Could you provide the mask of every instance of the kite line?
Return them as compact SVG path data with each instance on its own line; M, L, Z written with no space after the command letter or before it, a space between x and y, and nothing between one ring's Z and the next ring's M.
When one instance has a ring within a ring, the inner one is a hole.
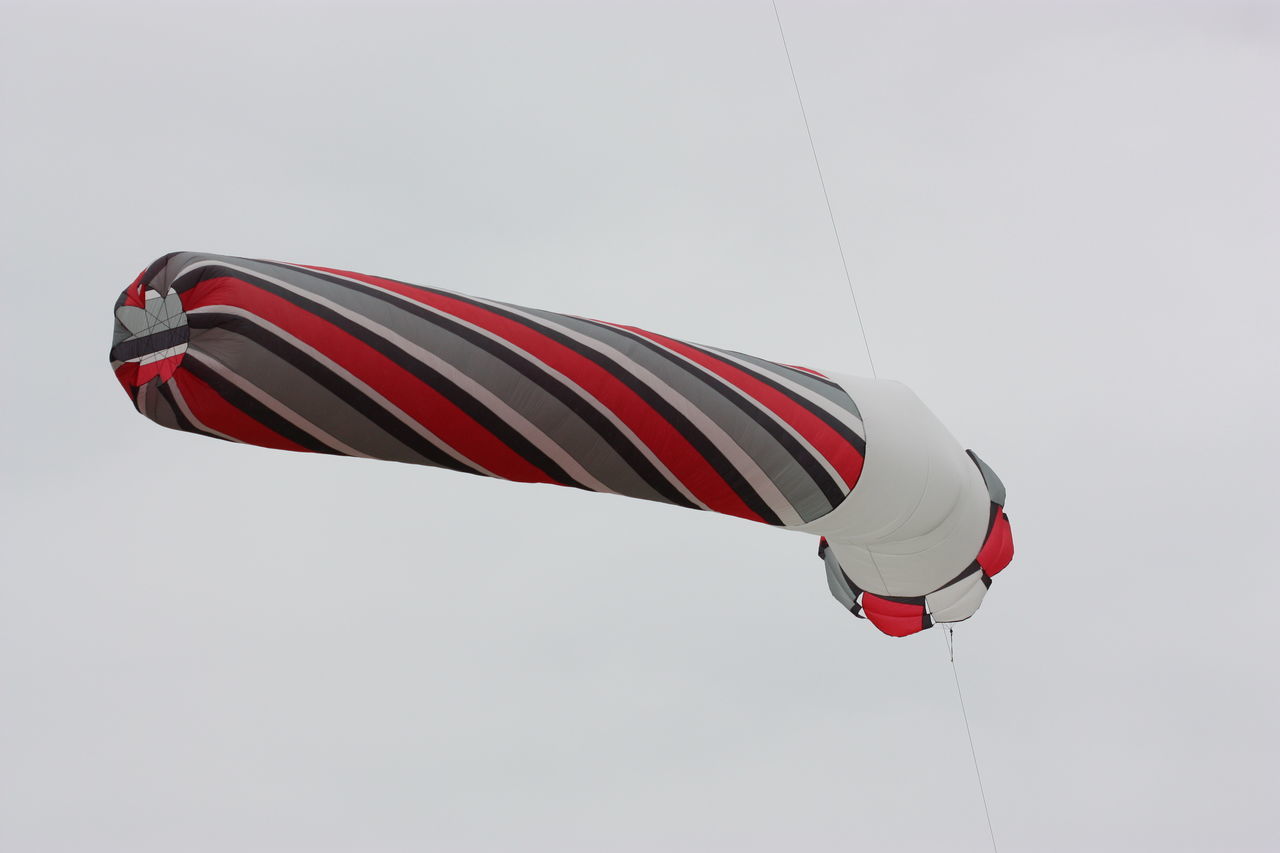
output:
M878 378L865 327L850 273L845 252L836 221L808 119L776 0L771 0L793 84L810 147L842 265L845 279L851 296L873 378Z
M953 672L954 680L967 734L977 782L982 801L991 840L993 851L998 852L994 831L980 771L978 759L964 701L957 669L955 664L953 630L952 625L944 625L949 658Z
M772 5L807 137L841 261L845 279L852 299L862 338L873 378L878 378L869 342L839 231L814 140L776 0L771 0ZM979 763L954 657L953 628L946 624L945 638L962 715L973 761L974 770L988 828L993 851L999 852L980 770Z

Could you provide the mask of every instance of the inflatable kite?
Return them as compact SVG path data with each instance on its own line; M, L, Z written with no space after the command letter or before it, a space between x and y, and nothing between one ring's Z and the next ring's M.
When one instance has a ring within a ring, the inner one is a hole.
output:
M141 413L168 428L265 447L415 463L522 482L549 483L708 510L817 535L830 589L842 605L894 637L970 617L1013 551L1004 487L989 467L959 444L913 393L899 383L832 374L675 339L633 327L544 311L346 271L181 251L154 261L117 300L111 367Z

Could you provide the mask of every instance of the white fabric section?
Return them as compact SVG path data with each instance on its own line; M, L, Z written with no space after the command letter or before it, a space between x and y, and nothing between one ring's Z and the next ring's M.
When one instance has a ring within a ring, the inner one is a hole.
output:
M195 262L182 271L209 265L223 266L270 282L319 304L372 331L443 375L465 390L559 464L576 481L595 491L608 492L608 488L593 477L563 448L498 397L454 366L390 329L315 293L304 290L289 282L259 271L238 266L223 259ZM329 445L346 453L345 445ZM353 452L349 455L364 457L363 453Z
M553 322L547 318L529 314L512 305L471 297L476 302L502 308L538 324L551 328L583 345L609 357L650 388L681 413L710 440L740 473L787 527L802 523L802 519L788 500L749 454L726 432L693 403L647 369L604 341L584 335L569 327Z
M367 395L412 430L450 457L488 476L497 476L455 450L451 446L354 375L319 351L270 322L242 308L228 305L210 305L192 309L189 314L211 313L224 313L240 317L270 332L319 362Z
M968 618L974 614L980 605L987 590L981 571L978 571L958 582L926 596L926 604L934 622L957 622Z
M990 501L981 473L947 429L913 392L898 382L826 374L845 388L861 411L866 429L867 449L862 474L853 491L836 509L819 519L793 529L826 536L846 574L864 590L884 595L918 596L933 592L954 578L974 560L985 537Z
M182 316L183 308L179 295L174 293L169 293L162 296L155 290L149 287L144 291L145 307L145 313L149 320L151 325L161 325L170 326L172 321Z

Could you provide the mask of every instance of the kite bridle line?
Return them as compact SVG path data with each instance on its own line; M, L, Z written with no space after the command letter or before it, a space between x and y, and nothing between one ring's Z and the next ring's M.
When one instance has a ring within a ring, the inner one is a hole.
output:
M839 231L814 140L776 0L771 0L774 13L800 111L842 266L873 379L878 378L866 331ZM968 717L954 655L953 627L946 623L944 636L973 762L977 783L985 814L993 851L999 852L981 775L978 758ZM872 553L867 551L883 585L884 578Z

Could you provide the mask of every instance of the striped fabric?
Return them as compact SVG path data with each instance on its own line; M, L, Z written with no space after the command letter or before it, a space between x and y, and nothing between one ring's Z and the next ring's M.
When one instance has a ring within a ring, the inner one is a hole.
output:
M797 526L828 514L852 490L860 475L865 447L862 421L855 403L840 386L817 372L666 337L640 329L508 304L346 271L198 253L173 253L154 261L119 298L112 367L140 411L167 427L268 447L407 462L526 482L552 483L714 511L775 525Z

